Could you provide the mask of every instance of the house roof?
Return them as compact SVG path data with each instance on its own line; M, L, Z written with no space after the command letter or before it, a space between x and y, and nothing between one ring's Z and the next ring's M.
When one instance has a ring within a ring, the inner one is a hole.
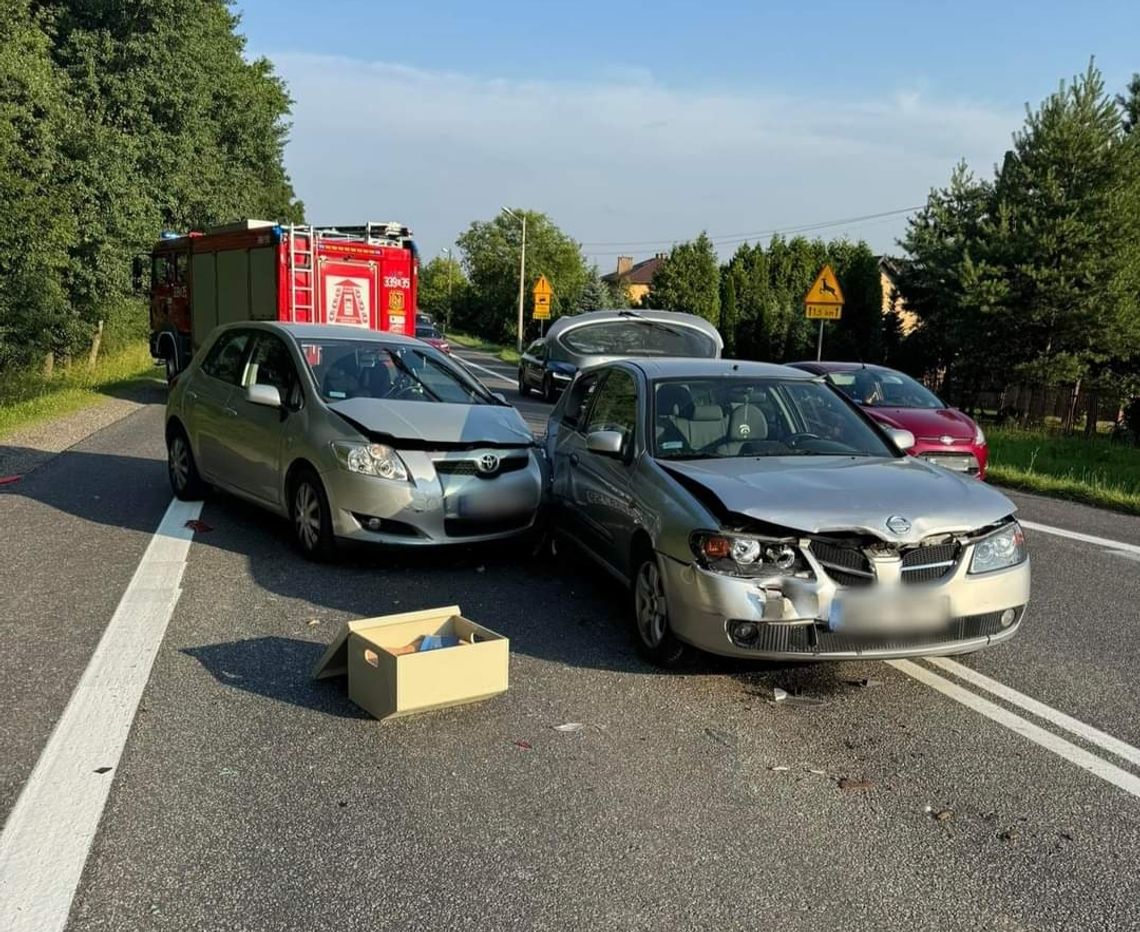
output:
M609 283L617 283L619 280L627 284L642 285L651 285L654 276L664 261L664 257L659 256L634 264L630 270L619 277L618 273L614 272L601 276L601 281Z

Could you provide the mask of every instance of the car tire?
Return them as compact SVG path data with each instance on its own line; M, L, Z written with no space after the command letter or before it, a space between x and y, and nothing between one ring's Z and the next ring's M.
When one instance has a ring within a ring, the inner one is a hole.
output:
M197 469L189 439L181 426L175 425L167 431L167 458L168 478L175 497L184 501L198 501L204 498L206 487Z
M556 401L556 393L551 375L548 373L543 382L543 396L545 401L552 404Z
M530 390L525 381L524 375L521 368L518 375L518 392L521 398L529 395Z
M164 357L165 373L167 384L172 386L179 373L177 365L177 361L173 354L169 354Z
M640 654L653 664L666 668L673 668L683 664L691 650L673 634L669 624L664 580L656 554L646 546L635 558L633 579L630 589L630 605L635 639Z
M290 484L289 492L291 533L294 545L303 556L316 562L326 562L334 557L336 550L336 541L333 533L331 508L321 480L313 469L303 468L298 470Z

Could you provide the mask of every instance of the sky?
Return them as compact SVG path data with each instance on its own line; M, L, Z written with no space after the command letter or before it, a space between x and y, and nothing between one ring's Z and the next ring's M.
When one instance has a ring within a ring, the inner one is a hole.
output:
M776 231L866 239L877 252L896 253L907 215L964 158L976 173L989 176L1032 107L1094 59L1114 93L1140 68L1140 2L1024 2L1020 0L747 2L657 0L653 3L546 0L377 2L373 0L237 0L249 54L270 57L295 99L286 164L311 221L324 224L398 220L414 229L425 261L448 247L473 220L491 218L504 205L546 212L605 274L622 254L644 259L707 230L725 259L743 241L765 241Z

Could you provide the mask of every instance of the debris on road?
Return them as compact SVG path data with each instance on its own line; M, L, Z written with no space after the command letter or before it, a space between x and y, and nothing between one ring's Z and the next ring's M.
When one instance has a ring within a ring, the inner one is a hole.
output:
M554 730L562 732L576 732L581 730L585 727L583 723L577 722L568 722L563 724L553 726Z
M711 728L705 728L704 733L713 740L722 745L729 748L735 748L735 743L731 736L724 732Z
M102 766L95 769L94 773L102 775L114 769L110 766Z
M854 679L844 680L845 684L859 688L870 688L884 685L883 681L869 678L861 678L859 679Z
M779 703L790 705L805 706L820 706L825 704L824 700L802 694L798 691L790 692L779 687L773 687L772 692L772 701Z
M185 522L185 527L197 533L205 533L213 530L212 526L201 520L197 519L192 519Z
M316 618L312 618L307 621L307 625L310 627L316 626L321 624L321 620Z
M790 767L783 765L771 765L768 769L773 772L784 772L790 770Z
M856 779L848 777L841 777L837 783L838 787L842 790L857 791L864 791L872 789L875 785L872 781L865 779Z
M932 806L928 805L924 808L924 812L932 819L939 822L946 822L954 819L954 811L948 808L934 809Z
M533 746L527 741L523 739L513 741L514 746L524 750L533 750Z

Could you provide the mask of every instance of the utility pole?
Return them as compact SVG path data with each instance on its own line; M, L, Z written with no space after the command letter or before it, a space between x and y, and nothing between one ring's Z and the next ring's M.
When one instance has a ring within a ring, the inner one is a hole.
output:
M824 321L822 318L819 323L819 333L817 347L817 362L822 360L822 348L824 325Z
M522 236L520 254L520 263L518 303L517 338L517 350L521 353L523 349L524 305L525 273L526 225L525 212L521 216L505 206L501 210L521 222Z

